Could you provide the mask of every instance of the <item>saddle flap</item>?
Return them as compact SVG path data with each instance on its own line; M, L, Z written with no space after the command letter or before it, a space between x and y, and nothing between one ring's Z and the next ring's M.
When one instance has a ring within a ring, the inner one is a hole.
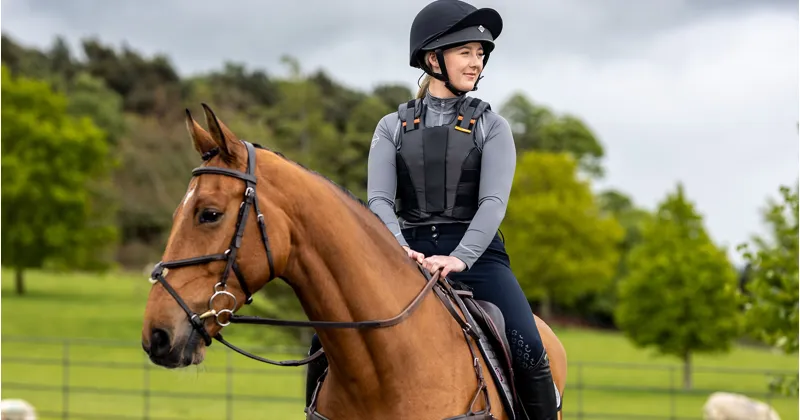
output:
M514 375L512 361L512 354L506 333L504 316L499 308L491 302L470 298L464 298L463 302L472 316L479 325L499 348L505 363L505 370L508 372L510 383L515 400L516 398L516 392L514 385Z
M505 330L505 322L503 314L497 306L490 302L476 299L463 299L468 309L474 318L481 324L481 328L490 331L493 338L502 344L503 350L510 355L511 351Z

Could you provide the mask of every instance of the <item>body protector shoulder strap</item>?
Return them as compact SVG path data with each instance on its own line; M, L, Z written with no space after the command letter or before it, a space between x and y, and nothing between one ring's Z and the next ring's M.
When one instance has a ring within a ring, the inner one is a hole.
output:
M424 120L424 105L420 98L398 106L398 116L401 122L396 159L397 177L396 212L408 221L420 221L435 215L448 217L460 220L470 220L478 210L481 158L481 152L476 143L475 134L476 123L482 113L491 108L489 104L477 98L465 98L459 105L457 116L451 123L436 127L426 127Z

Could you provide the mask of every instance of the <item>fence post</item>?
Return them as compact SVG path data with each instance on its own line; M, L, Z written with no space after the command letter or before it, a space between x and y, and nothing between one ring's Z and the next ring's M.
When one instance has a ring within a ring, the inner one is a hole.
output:
M583 389L584 385L583 380L583 363L579 361L578 366L578 378L577 382L578 394L578 419L583 419L584 414L583 405Z
M782 381L778 383L783 386L783 381L788 378L782 377L784 376L765 374L767 380L766 383L768 384L767 388L767 392L765 398L765 403L774 409L772 406L772 399L773 393L775 389L773 385L776 381ZM770 382L770 375L772 378L772 385ZM784 387L779 386L779 390ZM780 394L780 392L777 393Z
M147 359L147 357L144 357L143 386L144 410L143 416L145 420L149 420L150 396L150 364Z
M671 365L670 370L670 419L675 419L676 413L676 398L675 379L675 375L676 367Z
M232 355L232 351L226 349L226 420L233 420L233 376Z
M69 363L70 343L68 339L64 339L62 343L62 418L67 420L69 417Z

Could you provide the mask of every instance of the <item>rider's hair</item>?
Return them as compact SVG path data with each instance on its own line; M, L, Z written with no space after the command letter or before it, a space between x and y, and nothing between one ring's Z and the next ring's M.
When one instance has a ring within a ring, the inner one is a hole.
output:
M425 74L423 78L416 96L417 99L424 98L425 95L430 85L431 79L432 78L429 74Z
M426 73L419 84L420 87L415 98L419 99L424 98L432 80L432 76L426 72ZM427 68L430 68L430 60L434 54L431 52L425 52L420 58L425 61L423 65Z

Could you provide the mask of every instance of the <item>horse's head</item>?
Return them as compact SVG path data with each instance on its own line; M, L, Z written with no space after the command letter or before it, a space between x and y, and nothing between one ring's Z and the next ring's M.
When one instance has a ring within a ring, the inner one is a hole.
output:
M154 269L151 281L154 285L150 292L145 310L142 334L142 346L154 363L171 368L201 363L212 339L228 321L229 317L272 278L279 276L288 255L288 218L275 203L275 196L269 201L260 201L255 193L256 181L260 175L256 169L255 148L241 141L221 123L207 106L203 105L209 130L204 130L186 111L186 125L195 148L206 163L195 169L185 195L173 214L173 224L162 260Z

